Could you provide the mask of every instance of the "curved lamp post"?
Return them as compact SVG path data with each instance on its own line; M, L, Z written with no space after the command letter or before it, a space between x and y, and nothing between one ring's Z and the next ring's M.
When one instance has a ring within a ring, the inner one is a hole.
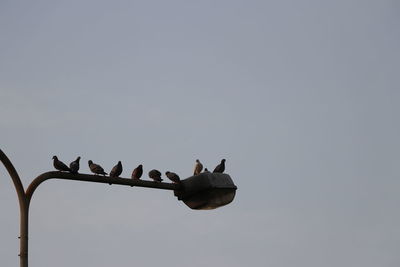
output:
M11 162L0 148L0 159L7 170L14 184L18 197L20 209L20 267L28 267L28 229L29 207L33 194L38 186L43 182L49 179L61 179L121 185L154 188L168 190L173 190L175 195L188 206L193 209L214 209L226 205L233 201L237 189L229 175L217 173L204 173L182 180L180 184L167 183L120 178L83 174L74 174L56 171L45 172L34 179L25 191L18 174Z

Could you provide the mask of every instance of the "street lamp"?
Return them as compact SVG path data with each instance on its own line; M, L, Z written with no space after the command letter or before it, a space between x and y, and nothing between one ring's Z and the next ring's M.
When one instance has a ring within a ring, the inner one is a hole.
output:
M176 196L192 209L214 209L232 202L237 188L233 182L229 175L217 173L204 173L184 179L178 184L157 182L123 178L116 178L85 174L73 174L65 172L54 171L46 172L40 175L32 181L25 191L18 174L11 162L0 148L0 159L6 168L13 182L16 189L19 201L20 211L20 267L28 267L28 230L29 208L33 194L38 186L43 182L49 179L60 179L122 185L144 187L168 190L173 190Z
M186 205L192 209L201 210L214 209L228 204L233 201L237 189L229 175L221 173L201 173L201 174L193 176L181 181L181 187L173 192L177 196L179 200L182 200Z

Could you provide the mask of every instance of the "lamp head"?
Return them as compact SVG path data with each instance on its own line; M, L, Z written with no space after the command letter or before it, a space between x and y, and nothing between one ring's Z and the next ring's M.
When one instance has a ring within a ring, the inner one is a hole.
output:
M228 174L220 173L203 173L188 178L181 181L181 187L179 190L175 190L174 194L177 196L178 200L182 200L186 205L192 209L200 210L213 209L226 205L233 201L237 188Z

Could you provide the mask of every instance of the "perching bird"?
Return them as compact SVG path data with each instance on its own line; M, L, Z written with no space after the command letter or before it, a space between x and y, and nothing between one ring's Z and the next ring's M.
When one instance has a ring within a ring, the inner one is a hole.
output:
M150 178L157 182L160 182L164 180L161 177L161 172L157 171L159 170L154 169L152 170L148 173L148 174Z
M110 177L119 177L121 174L123 170L121 161L118 161L117 165L115 165L112 169L110 173Z
M88 162L89 167L92 173L93 171L93 173L98 175L100 174L104 176L105 175L107 175L107 173L105 173L103 168L99 165L94 163L90 160Z
M165 174L166 174L166 175L172 182L176 183L180 183L180 177L175 173L167 171Z
M54 168L60 171L70 171L70 168L62 162L58 160L57 156L53 156L53 164Z
M140 179L143 173L143 168L142 164L138 165L133 171L131 177L133 179Z
M220 164L216 166L213 172L216 173L223 173L225 169L225 161L227 160L223 159L222 159Z
M206 167L204 170L204 173L210 173L210 172Z
M194 168L194 175L196 175L200 174L203 168L203 166L201 162L200 163L199 159L196 159L196 162Z
M79 155L76 160L70 163L69 169L70 167L70 172L74 174L77 174L80 166L79 164L80 158Z

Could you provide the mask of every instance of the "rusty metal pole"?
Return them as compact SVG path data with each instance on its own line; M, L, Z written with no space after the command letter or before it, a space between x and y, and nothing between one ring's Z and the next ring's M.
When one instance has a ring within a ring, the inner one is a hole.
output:
M28 232L29 212L29 205L26 205L23 211L21 211L20 220L20 255L19 253L20 261L20 267L28 267Z
M4 165L8 172L13 182L18 196L20 211L20 251L19 255L20 259L20 267L28 267L28 225L29 209L29 205L28 200L21 181L17 172L11 162L0 148L0 160Z

